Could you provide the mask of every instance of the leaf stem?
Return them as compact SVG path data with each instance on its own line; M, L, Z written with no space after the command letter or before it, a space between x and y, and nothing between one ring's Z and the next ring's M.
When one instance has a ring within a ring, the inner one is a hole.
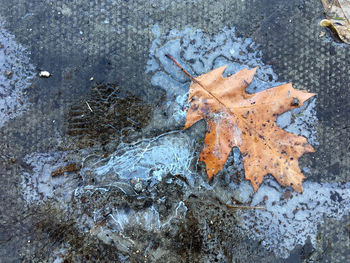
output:
M194 80L194 77L181 66L170 54L165 54L166 58L167 57L175 63L175 65L179 67L185 74L191 78L191 80Z
M231 112L231 110L224 104L211 92L200 82L194 77L183 68L170 54L166 54L165 56L166 56L174 62L184 73L190 77L192 81L196 83L200 86L209 94L218 101L219 104L221 104ZM233 111L232 113L234 114Z

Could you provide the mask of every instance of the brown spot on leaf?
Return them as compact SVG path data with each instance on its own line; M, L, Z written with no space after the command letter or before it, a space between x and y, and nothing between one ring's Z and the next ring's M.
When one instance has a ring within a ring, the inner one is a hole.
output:
M300 102L298 98L295 97L292 99L291 106L299 106Z

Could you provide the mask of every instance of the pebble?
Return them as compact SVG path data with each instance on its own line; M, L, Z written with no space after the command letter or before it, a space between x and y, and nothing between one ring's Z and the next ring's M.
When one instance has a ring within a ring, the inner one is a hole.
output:
M13 75L13 71L7 70L4 72L4 75L7 77L5 78L11 79Z
M143 190L143 186L141 182L139 182L134 185L134 190L139 193L140 192Z
M42 71L39 73L39 77L45 78L49 78L51 75L51 73L47 71Z

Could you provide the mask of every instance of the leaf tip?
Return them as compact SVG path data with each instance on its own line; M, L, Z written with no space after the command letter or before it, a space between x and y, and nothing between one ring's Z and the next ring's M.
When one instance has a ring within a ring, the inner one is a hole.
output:
M309 144L308 143L305 147L305 153L310 153L315 152L315 149Z
M182 130L186 130L187 129L193 125L193 123L192 123L187 120L185 125L184 126Z
M255 74L258 68L259 67L255 67L250 69L248 68L246 69L249 74L249 75L253 77Z
M301 183L300 185L298 185L294 187L292 185L292 188L296 191L301 194L303 193L303 187Z
M256 193L259 187L260 186L253 183L252 184L253 188L255 193Z

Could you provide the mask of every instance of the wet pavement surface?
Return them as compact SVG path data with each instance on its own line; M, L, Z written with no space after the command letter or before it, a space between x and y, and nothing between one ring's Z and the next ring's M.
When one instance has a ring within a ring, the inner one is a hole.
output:
M288 1L255 0L241 1L125 1L75 1L0 1L0 192L1 202L0 225L0 262L311 262L349 262L350 229L349 96L350 47L335 40L329 32L318 25L323 17L321 1ZM300 165L305 175L303 195L288 188L282 188L268 175L256 194L244 176L242 158L238 149L232 151L224 168L210 183L206 177L204 163L197 162L205 132L205 123L202 121L183 132L189 79L165 56L169 52L195 77L219 66L229 65L226 75L247 67L258 67L258 71L247 92L256 92L290 81L295 88L317 93L303 107L279 116L277 125L290 132L305 136L317 152L301 157ZM41 71L50 71L50 78L38 77Z

